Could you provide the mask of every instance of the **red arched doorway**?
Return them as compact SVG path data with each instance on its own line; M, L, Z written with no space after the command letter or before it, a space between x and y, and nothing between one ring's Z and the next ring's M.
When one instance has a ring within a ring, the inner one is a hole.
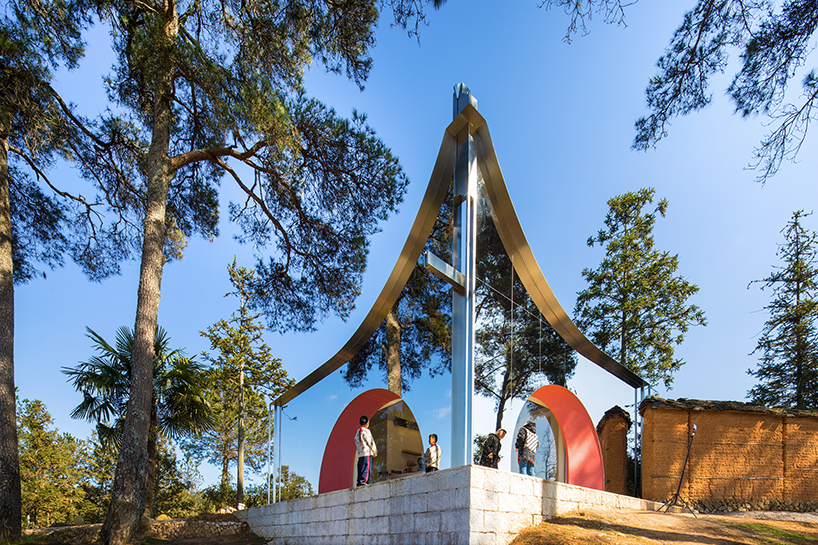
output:
M338 419L331 433L326 446L322 462L318 490L319 494L352 487L354 485L356 454L353 438L359 426L359 418L363 415L369 416L371 422L370 426L380 453L373 463L373 477L379 469L372 482L401 475L405 469L417 469L416 458L422 454L422 441L416 421L405 401L394 393L384 389L373 389L360 394L346 407Z
M538 389L527 400L545 409L542 417L547 417L556 441L559 467L557 480L571 484L604 491L604 474L602 454L596 430L589 415L579 399L566 388L556 385L548 385Z

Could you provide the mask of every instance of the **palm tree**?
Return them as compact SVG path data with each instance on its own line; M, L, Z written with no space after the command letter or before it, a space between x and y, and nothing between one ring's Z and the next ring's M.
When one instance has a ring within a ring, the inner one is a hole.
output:
M170 340L166 331L158 326L154 345L153 398L148 445L149 483L146 510L153 517L157 452L156 445L159 434L168 439L176 439L186 436L196 436L212 425L210 406L204 397L203 369L194 359L186 357L180 349L169 350ZM97 355L73 368L63 367L62 372L66 374L76 390L83 393L83 400L71 413L71 417L97 423L97 432L101 441L120 446L130 393L131 367L134 338L132 330L124 326L117 329L115 347L87 326L87 337L92 338Z

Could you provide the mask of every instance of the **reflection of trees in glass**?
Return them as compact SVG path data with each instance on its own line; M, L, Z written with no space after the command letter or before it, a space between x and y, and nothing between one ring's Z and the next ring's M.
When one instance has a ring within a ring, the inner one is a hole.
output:
M378 450L378 456L372 459L372 482L379 482L395 476L401 475L405 469L410 468L417 471L417 458L423 454L423 443L416 420L410 409L402 400L373 415L370 424L370 428Z
M501 427L505 404L512 398L525 399L546 381L564 386L576 367L575 353L547 322L529 296L514 269L492 220L486 213L486 202L481 202L482 217L478 228L476 305L478 328L476 335L475 389L478 394L495 399L497 410L496 429Z
M558 457L556 441L549 419L552 414L548 408L532 401L526 401L521 411L512 434L511 433L506 437L512 439L512 457L516 462L517 458L513 447L513 443L521 427L528 421L535 421L537 428L537 434L539 441L539 448L536 453L535 466L535 473L538 477L550 480L557 480L558 474Z
M360 387L374 364L384 373L389 390L399 395L409 388L409 381L419 377L424 368L428 368L431 377L449 371L451 366L451 305L450 286L417 263L397 301L381 325L365 346L350 361L342 375L351 387ZM451 194L442 206L433 230L423 251L429 251L445 260L451 255Z
M535 465L536 474L541 477L550 480L556 480L558 460L556 448L556 443L550 426L543 426L543 431L540 436L540 448L537 454L537 461ZM538 423L538 431L540 429Z

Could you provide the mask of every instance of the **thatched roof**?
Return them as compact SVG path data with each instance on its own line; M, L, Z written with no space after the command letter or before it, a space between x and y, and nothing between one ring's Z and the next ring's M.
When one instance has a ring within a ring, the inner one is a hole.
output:
M772 414L783 416L801 416L818 417L818 410L801 410L785 408L773 408L735 401L703 400L680 398L676 400L665 399L657 396L653 396L645 399L639 406L640 414L644 415L645 411L649 408L662 409L674 409L688 411L712 411L716 412L725 411L751 412L755 413Z

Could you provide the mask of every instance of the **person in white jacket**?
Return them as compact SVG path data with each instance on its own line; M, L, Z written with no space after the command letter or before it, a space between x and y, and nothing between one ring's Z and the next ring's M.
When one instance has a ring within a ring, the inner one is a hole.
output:
M355 435L354 440L356 446L357 456L357 470L358 472L356 486L361 486L369 484L372 457L377 457L377 448L371 432L369 429L369 418L365 415L360 417L359 422L360 426Z
M425 471L428 472L438 471L442 454L441 448L437 443L438 438L436 434L431 434L429 437L430 446L426 451L424 455L425 465Z

